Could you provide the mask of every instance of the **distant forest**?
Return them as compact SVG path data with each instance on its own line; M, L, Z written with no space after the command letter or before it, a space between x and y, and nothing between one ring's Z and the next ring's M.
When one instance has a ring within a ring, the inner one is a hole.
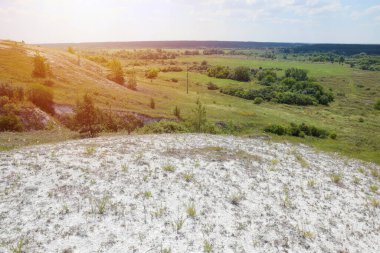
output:
M51 47L60 48L66 48L70 46L77 48L87 49L92 48L151 48L210 48L218 48L241 49L272 49L276 48L279 49L285 53L315 53L313 52L324 53L331 52L344 55L353 55L363 53L373 55L380 55L380 45L376 44L317 44L295 43L260 42L250 42L228 41L136 41L132 42L101 42L79 43L67 43L45 44L40 45Z

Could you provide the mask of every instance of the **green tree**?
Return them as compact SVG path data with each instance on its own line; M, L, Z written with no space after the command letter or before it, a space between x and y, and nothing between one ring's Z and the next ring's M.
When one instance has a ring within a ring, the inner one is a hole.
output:
M343 64L345 62L345 58L342 56L340 56L339 59L339 64Z
M197 132L201 132L203 131L205 127L207 122L206 113L206 109L205 107L198 98L196 102L196 107L192 110L193 114L192 121L192 125L195 131Z
M176 118L181 119L181 115L180 108L177 106L175 106L173 113L175 117L178 117Z
M46 63L46 58L42 56L38 53L34 56L33 60L34 64L34 69L32 73L33 76L36 77L40 77L45 78L48 72L48 71Z
M91 137L95 137L100 130L98 126L99 117L97 116L99 115L98 110L94 105L92 98L88 95L87 94L83 96L83 101L77 103L77 107L75 111L75 113L74 120L76 125L79 129L79 132L88 134Z
M123 85L125 80L124 79L124 73L121 62L119 60L115 59L113 59L109 64L110 72L112 72L108 75L108 79L109 79L119 84Z

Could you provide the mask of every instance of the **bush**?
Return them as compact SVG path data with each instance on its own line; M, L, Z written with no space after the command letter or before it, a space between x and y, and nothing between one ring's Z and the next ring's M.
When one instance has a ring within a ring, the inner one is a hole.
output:
M178 66L168 66L170 67L162 68L161 71L164 72L180 72L184 70L180 67Z
M90 137L95 137L97 134L101 129L99 125L99 110L95 107L93 102L92 97L86 94L83 98L83 101L77 103L77 107L75 111L74 121L75 125L75 126L79 131L82 134L88 135Z
M208 90L216 90L220 88L215 84L211 82L210 81L207 85Z
M150 107L151 109L155 109L155 102L153 98L151 98L150 101Z
M307 75L307 71L302 69L292 68L290 68L285 71L285 77L289 78L293 78L298 81L306 81L308 79Z
M6 97L10 100L21 101L24 99L24 89L20 87L15 87L11 85L7 84L1 84L0 87L0 97Z
M145 77L151 80L152 83L153 79L157 78L159 71L158 69L150 68L151 69L147 69L145 73Z
M171 78L170 80L175 83L179 82L178 81L178 79L176 78Z
M259 97L256 97L253 102L255 103L253 104L260 104L264 101L263 98Z
M236 67L234 70L233 77L232 79L239 81L246 82L250 81L251 78L250 73L250 69L247 67L239 66L241 67Z
M176 118L180 119L181 118L181 114L180 109L177 105L174 109L173 113Z
M287 128L280 125L269 125L271 126L267 126L264 130L266 132L272 133L278 135L286 135L288 131L287 132Z
M23 130L23 126L21 121L19 117L12 113L11 113L4 115L0 115L0 131L18 131L18 132Z
M53 99L53 93L46 88L42 86L34 86L36 87L29 91L28 97L30 101L42 110L50 114L54 114Z
M125 80L124 79L124 72L120 61L116 59L115 59L110 62L109 67L111 72L108 76L108 79L117 83L123 85Z
M189 132L189 129L183 124L177 122L165 120L161 120L163 121L156 122L146 125L138 130L139 133L148 134L152 133L153 134L174 133L185 133Z
M229 67L223 66L218 65L218 66L209 67L207 70L207 74L209 77L213 77L223 79L227 79L230 75L231 70L230 69Z
M291 92L283 92L282 94L281 92L277 98L279 103L289 104L304 105L312 105L317 104L317 100L311 96L309 95L300 94Z
M32 76L37 77L45 78L48 73L48 66L46 63L46 58L41 56L38 54L36 54L33 59L34 67L34 69L32 73Z
M379 99L374 106L374 109L379 110L380 110L380 99Z
M287 135L304 138L306 136L310 136L318 138L325 138L329 136L329 131L315 127L316 126L307 125L304 123L298 125L294 123L291 123L289 127L285 127L280 125L271 125L265 128L264 131L278 135ZM336 134L331 134L330 136L332 139L336 138Z

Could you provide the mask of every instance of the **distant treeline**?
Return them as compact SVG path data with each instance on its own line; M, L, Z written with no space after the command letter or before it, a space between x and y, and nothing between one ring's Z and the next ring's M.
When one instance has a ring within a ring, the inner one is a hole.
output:
M78 43L67 43L45 44L41 44L44 46L59 48L63 48L72 47L84 49L92 48L217 48L240 49L257 49L280 48L286 53L301 53L324 52L334 52L339 54L352 55L362 53L380 55L380 45L349 44L317 44L295 43L260 42L223 41L132 41L128 42L100 42Z
M380 55L380 45L375 45L353 44L311 44L309 45L300 45L293 47L284 48L281 50L285 53L312 53L316 52L321 53L326 53L330 52L342 55L354 55L364 53L371 55Z

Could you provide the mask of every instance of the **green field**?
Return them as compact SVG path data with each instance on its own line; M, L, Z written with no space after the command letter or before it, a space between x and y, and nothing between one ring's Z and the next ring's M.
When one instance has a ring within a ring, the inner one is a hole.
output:
M143 76L146 68L168 66L169 60L144 60L141 66L132 66L133 59L119 58L127 72L133 69L137 71L138 91L133 91L106 80L107 68L97 63L86 60L86 49L79 52L82 56L80 65L76 64L76 56L69 54L64 50L30 47L30 50L39 50L47 55L52 65L54 86L49 88L54 92L55 103L73 105L86 93L92 94L98 107L126 111L133 111L155 117L174 118L173 111L175 105L179 107L184 118L189 117L198 97L205 104L209 121L214 122L220 121L231 122L240 128L235 134L258 136L264 135L263 128L271 124L285 125L304 122L337 134L337 140L328 139L285 137L271 135L273 139L309 144L322 150L336 152L352 157L380 164L380 112L373 108L375 101L380 98L380 72L353 69L346 65L326 63L314 63L280 60L271 60L241 56L179 56L173 61L185 70L188 63L207 61L209 65L220 65L232 67L245 66L252 68L275 68L280 76L284 75L284 70L290 67L294 67L308 70L310 76L316 78L326 89L331 88L335 96L335 101L328 106L300 106L279 104L268 102L257 105L252 101L222 94L217 90L207 90L207 83L212 82L221 88L233 86L258 89L263 86L255 80L246 83L225 79L210 78L204 73L189 71L189 94L186 93L186 85L187 75L186 71L161 73L152 82ZM23 48L0 49L1 63L0 80L27 88L31 85L44 82L30 76L32 61ZM52 141L51 135L31 132L18 135L7 133L0 133L0 150L30 144ZM114 58L104 50L94 51L108 59ZM75 134L60 134L59 140L74 138ZM149 107L150 98L154 98L156 105L155 110ZM25 136L32 136L38 134L38 138ZM171 81L174 77L178 82ZM24 138L24 142L18 140Z

